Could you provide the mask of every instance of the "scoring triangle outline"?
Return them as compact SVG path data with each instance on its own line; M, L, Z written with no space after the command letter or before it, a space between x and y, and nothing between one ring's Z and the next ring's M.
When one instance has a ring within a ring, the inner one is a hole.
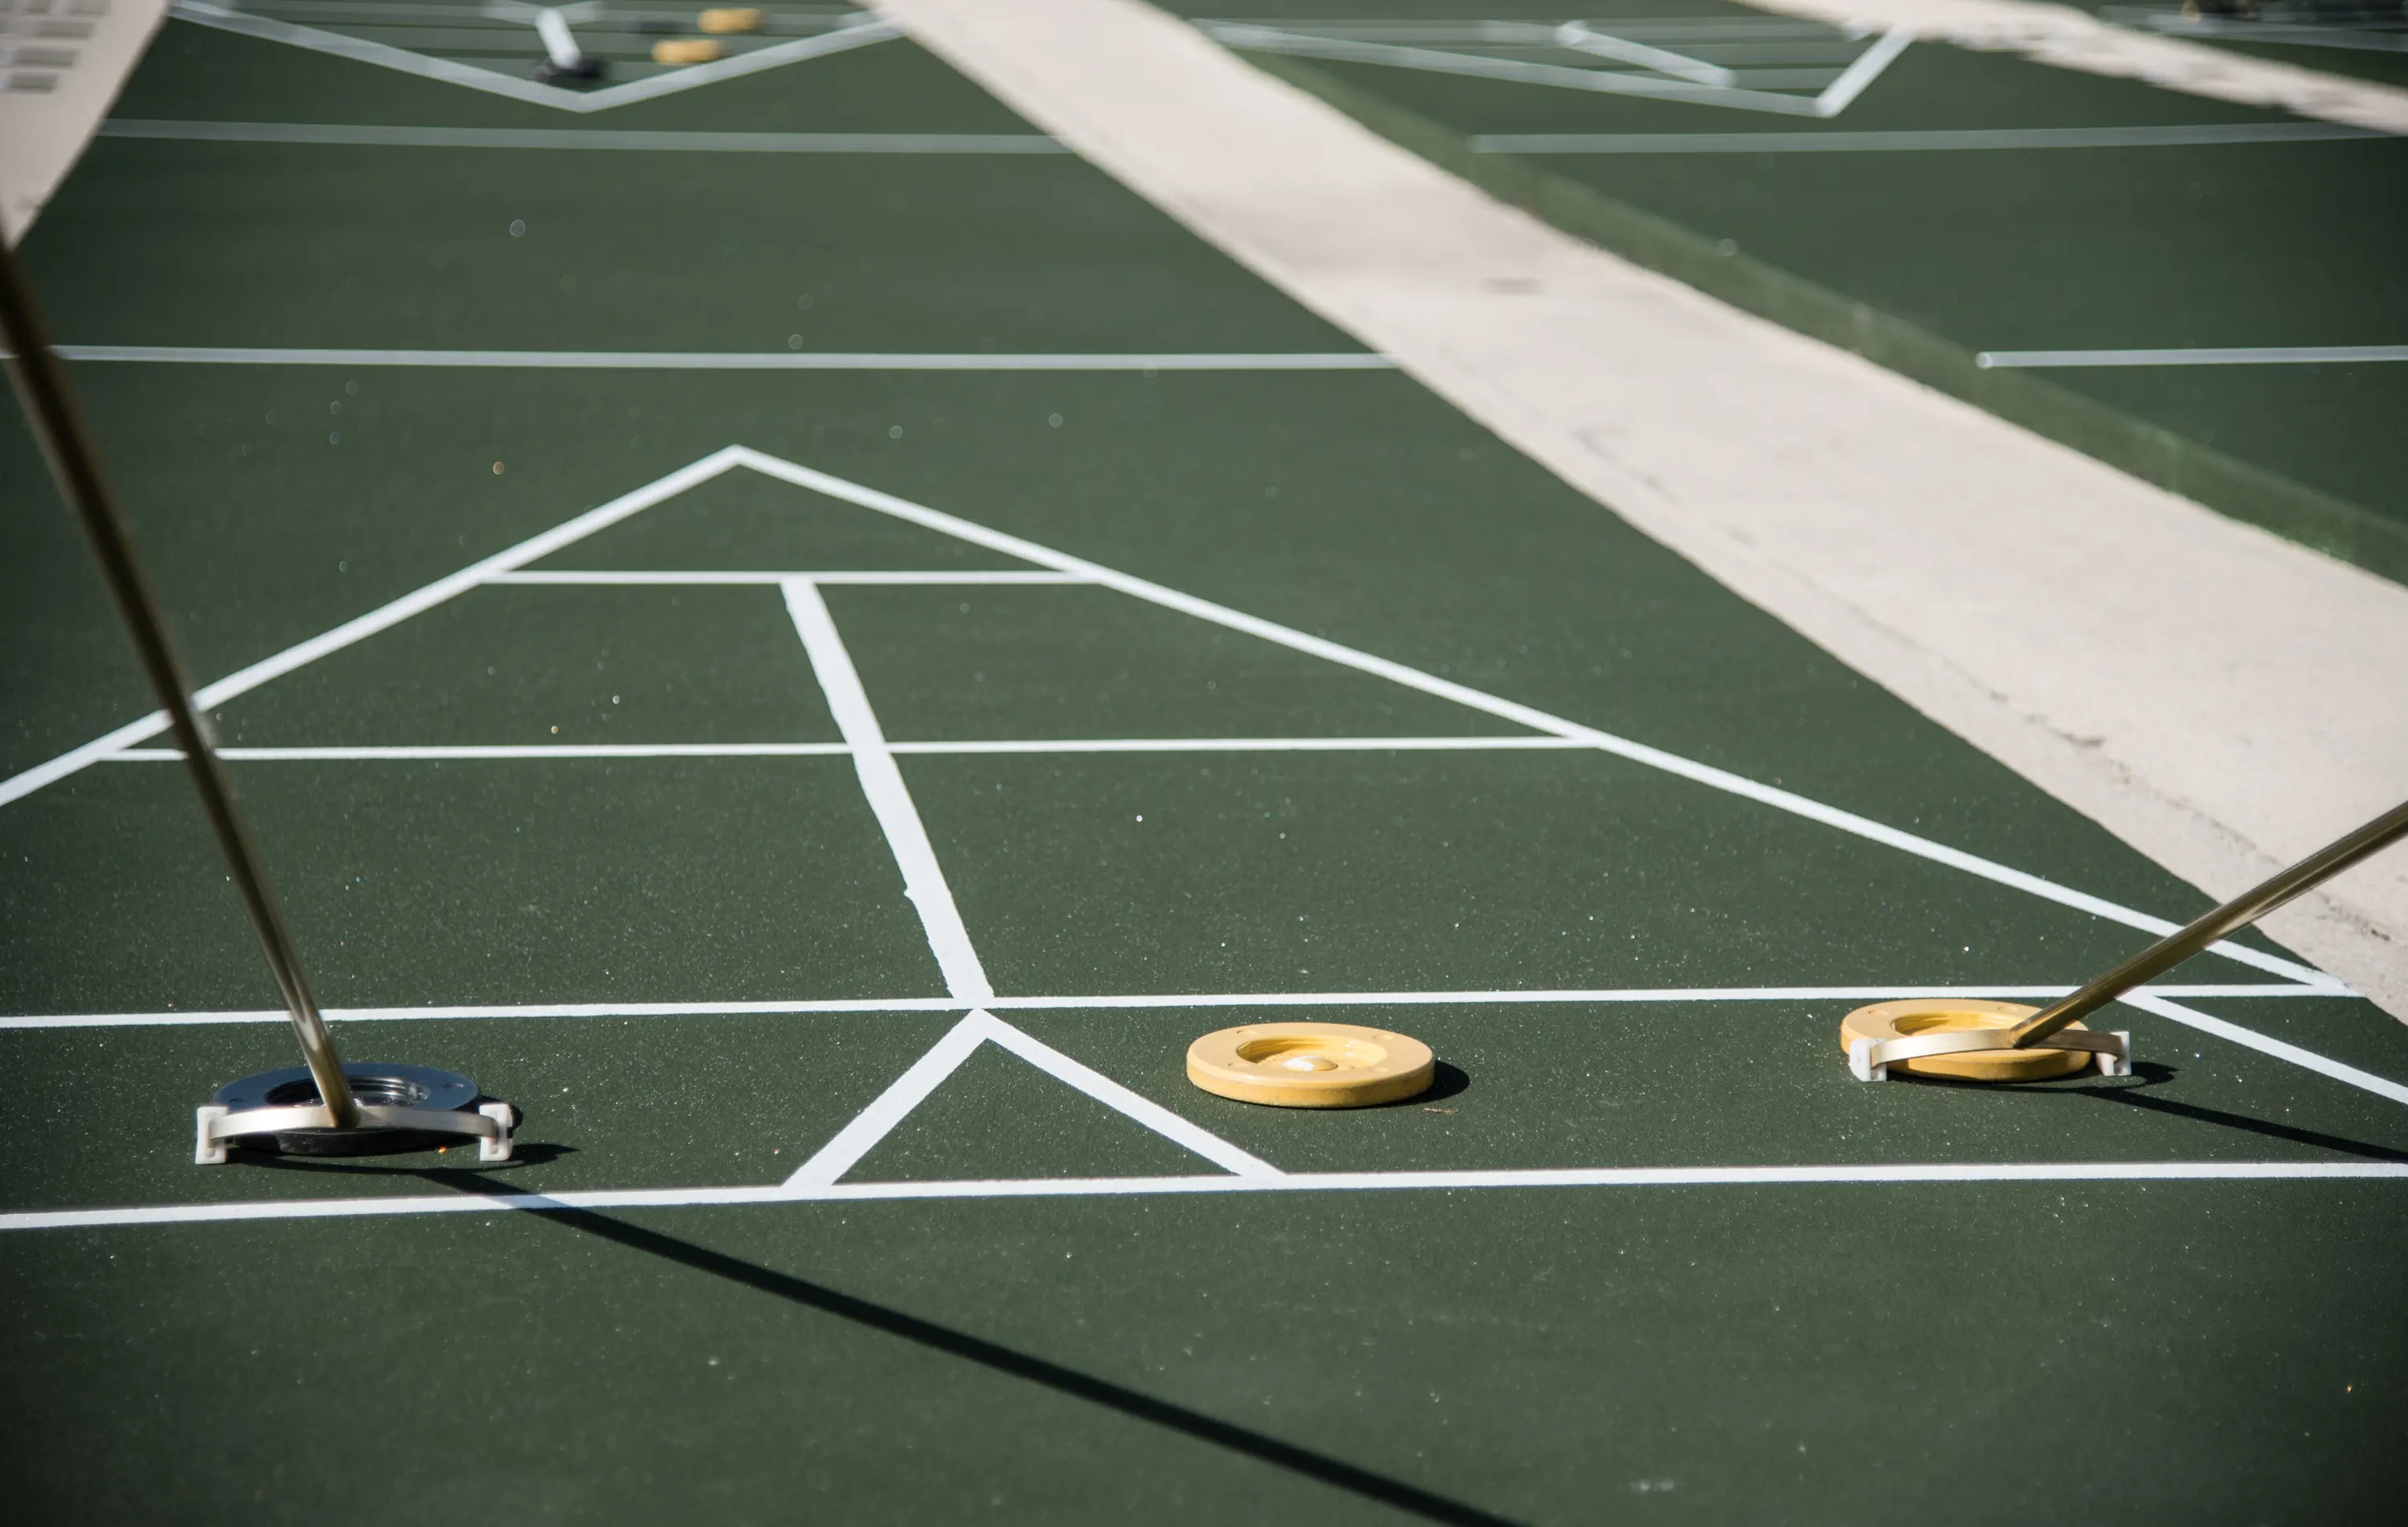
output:
M1284 1174L1271 1164L1128 1088L980 1007L968 1013L880 1094L783 1181L785 1189L802 1192L834 1186L882 1143L984 1045L994 1044L1140 1126L1232 1174L1250 1179L1276 1178Z

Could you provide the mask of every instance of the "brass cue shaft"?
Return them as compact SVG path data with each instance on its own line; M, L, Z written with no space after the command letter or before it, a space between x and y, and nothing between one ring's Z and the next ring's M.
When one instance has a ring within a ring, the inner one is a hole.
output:
M2035 1047L2058 1030L2102 1007L2133 987L2158 975L2324 881L2408 836L2408 803L2402 803L2157 943L2032 1016L2009 1032L2009 1048Z
M189 771L286 1006L306 1062L336 1128L357 1128L360 1113L290 934L203 718L194 706L154 593L143 572L57 358L50 349L14 254L0 238L0 342L5 342L11 378L58 485L80 521Z

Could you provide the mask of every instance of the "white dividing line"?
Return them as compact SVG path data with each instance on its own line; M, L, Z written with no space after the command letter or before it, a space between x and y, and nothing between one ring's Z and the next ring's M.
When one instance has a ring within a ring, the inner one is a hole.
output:
M1266 1179L1283 1175L1277 1168L1025 1033L982 1012L971 1016L985 1019L987 1039L1054 1077L1166 1139L1244 1179Z
M337 146L667 152L942 155L979 154L1068 154L1070 151L1056 138L1038 134L813 133L409 126L116 119L101 122L98 137L147 140Z
M2021 351L1979 353L1976 365L1985 368L2260 365L2280 364L2372 364L2408 361L2408 345Z
M479 586L499 573L510 572L723 473L742 461L740 447L718 452L493 555L205 686L194 693L195 707L206 712L319 658L353 644ZM0 782L0 805L5 805L107 756L110 753L166 730L165 712L154 712L92 742Z
M740 742L703 744L460 744L253 747L219 748L218 756L228 761L253 762L554 760L587 758L719 758L843 756L852 750L842 742ZM179 762L184 755L172 748L129 748L104 758L105 762Z
M53 352L69 361L119 363L560 369L836 371L1165 372L1394 370L1394 361L1370 353L783 353L605 352L60 345Z
M900 36L897 28L872 17L818 35L746 51L710 63L675 69L619 85L586 91L568 90L451 60L421 54L378 42L190 0L173 0L171 15L190 22L276 41L566 111L587 114Z
M1469 141L1473 152L1536 154L1678 154L2005 151L2197 146L2359 139L2392 136L2372 129L2323 122L2273 122L2174 126L1664 134L1503 134L1476 136Z
M1688 80L1317 36L1240 22L1198 22L1199 30L1226 48L1402 67L1631 96L1676 100L1797 116L1824 116L1816 99L1759 91L1698 84Z
M1587 742L1551 736L1476 736L1472 737L1389 737L1052 740L896 742L894 752L906 755L1010 755L1116 754L1411 752L1586 750Z
M1730 70L1687 56L1594 30L1581 21L1562 22L1552 36L1556 46L1632 64L1695 83L1727 88L1736 83L1736 77Z
M1311 1174L910 1182L565 1191L558 1193L462 1194L162 1205L0 1213L0 1232L14 1232L483 1213L743 1206L819 1203L1170 1196L1192 1194L1682 1187L1816 1187L2116 1183L2408 1181L2408 1163L2353 1161L2311 1161L1994 1163L1618 1168Z
M817 589L809 581L794 580L783 584L784 599L833 715L851 749L857 776L891 848L952 996L983 1001L994 995L916 810L844 644Z
M1555 737L1168 739L889 742L888 751L899 756L1134 755L1464 751L1589 751L1588 743ZM232 762L279 762L494 760L552 761L580 758L690 758L843 756L852 750L844 743L782 742L731 742L727 743L315 745L219 748L219 756ZM184 756L177 749L128 747L100 758L108 763L178 763Z
M2145 991L2128 994L2119 1001L2131 1006L2324 1075L2399 1103L2408 1103L2408 1087L2167 1000L2163 995Z
M1857 57L1813 102L1814 116L1828 118L1838 116L1861 94L1914 39L1910 28L1900 25L1885 32L1867 51Z
M1268 1179L1281 1175L1277 1169L982 1010L972 1010L875 1100L790 1175L784 1186L789 1191L801 1192L837 1183L983 1044L995 1044L1153 1132L1241 1177Z
M792 1173L782 1186L792 1192L833 1184L851 1170L985 1042L986 1034L976 1019L983 1015L973 1012L959 1021L874 1100Z
M632 571L564 569L513 572L495 576L490 583L509 585L734 585L781 584L797 579L816 584L900 585L977 585L995 584L1076 585L1089 583L1082 576L1056 571L980 570L920 571Z
M1316 1007L1589 1005L1680 1003L1866 1002L1918 998L1981 998L2046 1001L2073 990L2073 986L1875 986L1829 987L1109 994L1000 997L977 1001L954 998L796 999L743 1001L483 1004L326 1008L330 1023L546 1019L666 1018L779 1016L948 1013L981 1007L992 1011L1131 1011ZM287 1023L290 1015L277 1009L164 1011L103 1014L0 1016L0 1030L141 1028ZM2150 995L2185 998L2337 998L2356 994L2294 984L2204 984L2153 986Z
M805 488L945 533L1033 563L1077 574L1136 598L1430 694L1539 731L1584 742L1606 753L2138 929L2161 934L2175 931L2179 925L1786 791L1377 656L1067 555L1009 534L745 447L729 447L750 468ZM2330 977L2303 965L2225 941L2211 948L2242 964L2329 990L2344 989Z

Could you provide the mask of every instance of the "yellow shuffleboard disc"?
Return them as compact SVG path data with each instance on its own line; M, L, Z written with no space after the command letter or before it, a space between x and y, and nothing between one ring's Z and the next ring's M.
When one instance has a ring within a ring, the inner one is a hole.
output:
M697 29L707 34L725 34L747 33L759 30L765 22L763 10L753 7L715 7L702 10L697 20Z
M1249 1025L1209 1033L1195 1041L1187 1054L1188 1079L1203 1089L1230 1099L1283 1107L1335 1108L1368 1106L1414 1097L1431 1087L1435 1060L1428 1046L1403 1034L1352 1025L1307 1022Z
M2016 1003L1971 999L1913 999L1864 1006L1847 1015L1840 1028L1843 1051L1859 1038L1879 1042L1918 1034L1993 1029L2006 1030L2039 1012L2039 1008ZM2036 1048L1979 1050L1890 1062L1896 1070L1917 1074L1991 1082L2042 1080L2071 1074L2096 1063L2090 1051ZM2085 1026L2077 1022L2067 1027L2078 1030Z
M722 55L721 45L714 40L705 39L666 39L652 44L652 56L655 63L673 65L713 62Z

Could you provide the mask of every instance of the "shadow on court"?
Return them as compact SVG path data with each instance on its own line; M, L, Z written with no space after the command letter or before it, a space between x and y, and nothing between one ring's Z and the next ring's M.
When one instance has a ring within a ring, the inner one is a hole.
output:
M796 1275L780 1272L600 1212L564 1205L523 1212L989 1369L1191 1437L1432 1521L1472 1527L1515 1527L1509 1519L1121 1385ZM310 1160L243 1152L245 1163L289 1171L410 1176L469 1195L502 1196L526 1191L509 1184L507 1165L499 1171L440 1167L380 1168L353 1161ZM531 1143L520 1148L522 1160L531 1165L569 1154L571 1149Z
M2145 1060L2134 1062L2133 1076L2114 1082L2014 1084L1963 1081L1942 1077L1910 1075L1904 1078L1911 1085L2042 1094L2100 1100L2169 1116L2373 1160L2408 1163L2408 1151L2150 1094L2148 1089L2174 1079L2180 1068Z

